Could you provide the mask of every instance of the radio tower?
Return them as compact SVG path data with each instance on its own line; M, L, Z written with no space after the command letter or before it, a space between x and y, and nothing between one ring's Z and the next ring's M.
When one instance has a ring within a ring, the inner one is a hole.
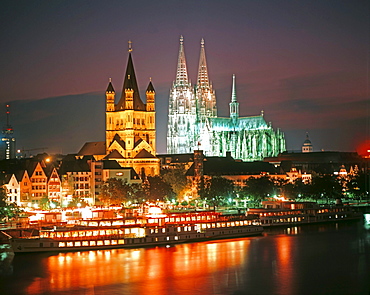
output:
M12 127L9 122L10 112L9 107L11 106L7 105L6 106L6 126L5 124L2 131L3 135L0 144L0 159L9 159L16 158L16 140L13 135L14 132Z

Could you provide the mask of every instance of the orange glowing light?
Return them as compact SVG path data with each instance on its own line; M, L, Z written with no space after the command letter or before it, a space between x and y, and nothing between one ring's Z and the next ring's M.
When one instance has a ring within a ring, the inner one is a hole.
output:
M150 207L148 210L148 214L145 216L152 218L156 218L165 217L168 216L162 213L162 209L158 207Z
M366 140L359 144L357 151L359 155L366 158L370 158L370 140Z

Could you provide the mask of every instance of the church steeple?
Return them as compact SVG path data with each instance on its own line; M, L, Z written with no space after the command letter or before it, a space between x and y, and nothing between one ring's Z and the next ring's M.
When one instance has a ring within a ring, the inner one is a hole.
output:
M231 102L229 103L230 111L230 118L234 121L236 121L239 116L239 103L237 102L236 89L235 76L233 73L232 87L232 91Z
M211 85L209 85L208 71L207 67L205 51L204 44L204 40L202 37L201 42L201 47L199 63L198 71L197 86L203 88L203 87L207 88Z
M115 91L112 84L111 79L110 77L109 82L106 92L106 111L109 112L114 111L115 107L114 105L115 101Z
M147 111L155 111L155 91L153 86L152 83L151 78L150 81L146 90L146 105Z
M129 51L128 49L129 55L123 85L122 92L120 100L117 105L117 110L124 109L126 108L126 99L132 100L133 108L135 110L145 110L145 106L140 97L139 90L137 83L133 62L132 57L132 50L131 41L129 41ZM131 101L129 104L131 105Z
M184 50L184 46L183 42L184 40L183 36L180 36L180 46L179 51L177 68L175 84L178 85L186 85L189 83L188 80L188 76L186 62L185 54Z
M235 75L236 74L233 74L232 89L232 98L231 102L237 102L236 90Z
M210 84L209 80L208 71L206 59L205 48L205 44L204 39L201 39L201 46L199 62L197 82L196 89L196 98L198 103L199 109L199 121L204 123L205 117L217 117L217 112L215 92L212 88L211 82Z

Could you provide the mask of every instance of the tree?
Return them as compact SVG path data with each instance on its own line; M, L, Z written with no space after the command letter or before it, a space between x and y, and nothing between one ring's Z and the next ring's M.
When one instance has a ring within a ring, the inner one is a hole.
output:
M369 174L368 174L361 172L356 175L350 180L346 183L348 191L354 198L358 199L365 198L369 196L369 184L370 186Z
M146 193L141 183L134 183L129 185L129 189L127 192L127 201L129 201L132 203L141 203L146 197Z
M21 209L15 203L7 204L6 199L7 201L7 196L5 190L2 188L0 188L0 221L6 219L14 218L18 217L18 216L21 211Z
M189 183L189 182L186 176L186 170L183 164L177 167L170 169L162 170L161 175L164 181L170 185L175 195L179 198L181 198L186 190Z
M8 211L7 207L8 207L6 202L7 196L4 189L2 188L0 188L0 220L2 220L6 217L8 216L7 209Z
M249 196L252 201L256 206L260 205L260 202L264 200L269 196L271 196L275 194L276 193L276 189L274 185L274 183L268 176L265 176L261 177L257 177L259 178L252 177L248 178L245 183L246 185L243 190L244 190L245 194Z
M232 181L228 179L222 177L216 176L217 177L212 177L210 178L205 181L204 192L204 199L211 203L214 206L218 205L217 206L221 205L226 202L230 195L231 194L232 194L234 190L234 186Z
M326 200L327 203L330 199L334 200L341 197L342 195L342 187L339 182L336 178L330 175L325 175L321 176L317 176L312 179L312 183L310 187L311 194L314 199L319 200Z
M84 207L88 206L88 204L82 197L78 196L74 196L70 202L68 203L68 207Z
M293 186L288 180L280 178L275 178L277 179L271 179L272 183L273 181L274 189L274 195L281 196L286 197L284 198L289 198L293 195L292 190L293 190Z
M311 197L311 183L306 183L301 180L302 179L297 178L294 182L293 184L293 188L294 198L297 199L307 199Z
M107 204L120 204L127 201L130 196L130 186L126 183L123 182L122 179L112 178L108 178L103 185L101 190L100 201Z
M166 199L171 199L174 195L174 193L171 187L171 185L164 181L162 177L160 176L148 176L147 179L149 183L148 192L149 199L152 201L160 200L163 201Z
M39 205L40 203L40 209L44 210L48 210L50 209L50 205L48 196L46 195L44 195L40 200Z

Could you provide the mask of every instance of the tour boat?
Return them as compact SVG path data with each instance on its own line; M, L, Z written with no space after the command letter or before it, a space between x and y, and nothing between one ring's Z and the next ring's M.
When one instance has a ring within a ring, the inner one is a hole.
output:
M263 228L259 223L258 219L248 217L244 214L226 215L216 212L195 212L184 214L174 214L146 217L126 219L88 220L82 220L77 224L73 226L64 226L60 227L54 226L50 228L35 229L33 233L29 230L27 235L23 234L19 234L9 239L9 243L15 253L30 252L65 251L72 251L89 250L164 245L205 240L252 236L262 234Z
M341 204L335 205L327 205L321 206L313 202L303 202L281 201L262 201L263 208L249 208L247 212L247 216L259 218L262 226L265 227L289 225L294 225L314 223L339 221L344 220L353 220L362 218L363 215L350 206L345 206Z

